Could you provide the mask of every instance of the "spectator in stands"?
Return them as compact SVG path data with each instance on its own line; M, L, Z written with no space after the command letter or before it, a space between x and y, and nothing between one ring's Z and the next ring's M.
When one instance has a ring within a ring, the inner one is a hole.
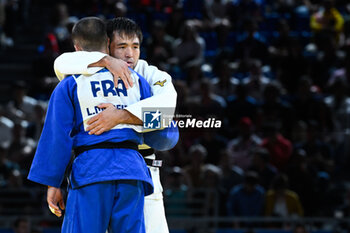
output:
M185 22L184 11L183 7L178 5L176 5L172 7L171 6L170 11L169 18L167 22L166 29L167 33L174 38L179 38L181 35L180 30L182 26L183 26Z
M307 127L307 135L306 140L302 142L298 145L295 145L295 148L302 148L306 152L307 156L308 163L312 169L316 171L316 172L321 171L325 171L329 173L333 173L334 169L334 148L332 144L325 139L325 135L320 132L320 128L317 122L310 120Z
M305 122L310 122L311 120L316 121L319 127L317 131L322 132L329 130L332 126L331 117L331 113L329 109L322 100L321 95L317 91L318 87L314 85L311 79L307 76L303 76L300 80L297 87L297 91L294 97L292 98L291 103L296 115L296 121L301 120Z
M7 187L5 188L13 189L15 189L14 190L23 188L23 175L20 171L15 169L16 170L12 170L8 179Z
M184 173L189 179L189 183L190 187L198 188L199 187L203 187L207 181L203 179L204 173L204 162L207 155L207 151L204 146L203 146L199 144L194 144L189 148L189 152L188 152L190 159L190 164L184 167Z
M2 6L4 3L4 14L3 29L2 42L4 47L13 47L14 45L14 41L17 33L17 29L19 25L18 19L19 11L19 5L18 1L8 0L4 1L1 2Z
M242 80L242 84L246 86L247 92L247 94L255 99L260 103L262 102L263 98L264 89L265 89L267 85L271 83L271 79L265 76L262 71L262 65L261 61L256 59L253 59L248 62L249 64L249 72L248 76L243 78Z
M273 179L279 171L270 163L270 158L269 151L264 148L258 147L254 149L253 149L251 153L253 154L253 158L252 165L249 170L252 170L258 173L260 178L259 179L261 186L263 186L265 190L268 190Z
M128 7L127 9L127 7L123 1L119 1L115 2L112 1L113 7L105 7L105 10L112 9L113 9L113 13L115 18L120 17L126 17Z
M294 110L289 102L283 96L284 90L280 83L275 81L273 81L265 86L263 93L263 100L261 104L261 110L259 115L260 123L269 122L281 122L281 130L283 130L281 133L287 137L289 137L292 131L295 120L295 114ZM261 129L261 124L256 128Z
M275 30L279 33L273 37L271 43L269 47L269 51L272 56L276 56L277 58L286 56L288 53L289 47L291 44L293 38L290 34L290 27L288 22L286 19L280 18L277 23L277 30Z
M334 76L329 80L328 85L330 88L330 95L324 98L324 101L330 110L332 114L332 121L333 125L332 134L332 141L334 141L334 148L336 151L333 158L336 168L339 172L345 172L350 162L347 155L350 153L350 148L347 142L349 138L343 133L350 130L350 98L348 92L349 89L348 80L345 74L340 76Z
M325 102L330 109L334 118L333 120L334 124L334 132L338 132L345 129L345 130L350 128L350 110L349 83L349 78L348 80L346 69L350 69L348 67L344 67L344 69L340 70L331 76L327 84L328 89L330 95L324 98ZM350 65L350 58L349 61L345 64Z
M8 103L6 107L7 114L10 119L12 119L16 121L21 120L27 121L27 123L35 122L36 118L35 109L37 105L41 105L45 108L45 104L40 101L39 101L34 98L27 95L28 88L28 84L23 81L17 81L12 85L13 94L12 98Z
M322 8L321 8L311 16L310 21L310 26L311 28L315 33L316 38L321 37L327 34L327 35L331 35L333 37L338 41L339 41L340 34L343 32L344 23L344 19L342 15L340 13L334 6L334 1L332 0L323 0L322 3Z
M207 119L205 118L211 117L222 118L224 114L224 111L226 107L226 103L225 99L221 96L213 93L212 89L212 85L209 79L205 78L200 81L200 91L199 95L196 95L188 98L187 103L190 107L190 112L193 116L202 118Z
M326 86L330 76L331 72L341 65L340 61L345 54L339 50L339 46L336 43L336 39L329 35L325 35L316 40L317 45L317 49L315 54L317 59L312 59L310 63L311 69L310 75L315 85L317 85L323 90Z
M231 135L235 135L232 131L236 130L239 123L242 117L248 117L254 122L256 122L257 117L259 109L259 106L256 100L252 97L247 95L247 93L246 86L240 84L240 85L237 86L235 95L227 97L227 101L226 116L228 119L229 127L228 131Z
M227 205L227 211L229 216L244 216L246 217L261 216L263 212L265 193L264 188L258 184L259 180L258 174L254 172L250 171L245 173L244 183L237 185L231 189L230 196L229 194Z
M217 210L218 212L218 203L217 194L219 190L219 182L221 179L223 174L221 168L215 165L211 164L206 164L204 168L204 177L203 177L206 181L204 186L206 194L205 196L206 198L206 203L205 201L206 208L204 209L202 214L205 216L215 215Z
M2 144L1 146L0 144L0 188L8 186L10 178L13 173L14 170L19 171L20 168L18 164L10 160L9 161L8 152L8 145L6 145Z
M290 27L288 22L284 19L279 19L277 26L278 34L272 38L269 48L269 53L271 57L271 66L276 74L277 78L283 85L286 90L290 93L295 93L298 81L302 75L306 74L308 65L307 59L304 57L303 50L303 44L300 37L291 35ZM304 42L307 43L308 41Z
M278 122L268 122L263 126L263 130L265 135L261 144L261 146L265 148L269 151L270 155L270 160L273 165L280 171L284 171L284 170L291 155L292 151L292 146L291 142L280 133L279 124Z
M231 189L235 186L239 184L243 183L244 175L244 171L239 167L229 162L229 156L227 152L228 151L222 150L224 151L221 151L219 166L221 169L222 173L222 177L220 178L219 185L219 193L220 197L219 201L220 201L219 211L220 215L225 216L227 216L227 200Z
M223 57L218 57L214 63L213 72L215 76L211 80L213 87L213 91L215 94L223 96L225 98L234 94L236 88L239 83L239 79L238 79L233 76L233 72L230 67L230 64L228 59Z
M308 127L306 122L300 120L300 121L295 122L292 127L293 127L290 138L291 138L292 144L293 142L293 147L296 147L296 145L299 145L306 141L307 135L307 129Z
M176 38L174 42L173 48L174 56L175 63L179 65L184 72L188 67L196 66L203 64L204 60L205 43L204 38L200 37L195 26L192 21L186 21L181 30L180 37Z
M203 20L204 30L212 32L216 35L217 41L218 49L227 50L233 50L229 47L233 44L229 37L231 30L231 24L229 19L227 3L225 0L215 0L211 1L204 1L203 12L204 16Z
M71 30L72 26L79 20L75 17L71 17L68 10L68 6L64 3L58 3L52 8L51 21L51 30L53 37L54 35L57 41L57 45L60 53L74 51L74 47L71 41Z
M188 182L187 177L184 172L180 167L175 166L165 170L166 174L165 177L164 190L164 195L167 201L165 203L165 208L168 216L187 216L189 213L187 202L189 197L188 190L189 186Z
M227 150L229 157L229 162L231 165L235 165L239 167L245 171L252 166L253 153L252 155L251 151L262 143L261 139L258 135L254 133L254 125L249 117L242 117L239 123L239 132L237 137L228 142Z
M8 117L4 116L4 110L2 106L0 106L0 133L1 131L0 138L0 143L3 144L9 144L12 140L12 130L14 126L14 122L10 119Z
M337 216L343 205L347 195L347 189L342 182L332 182L332 178L329 173L325 172L317 172L315 178L317 182L315 186L317 195L314 197L317 208L313 211L315 212L314 216L335 217L340 217L339 215Z
M206 158L205 163L209 163L214 165L218 165L221 159L220 157L221 155L220 151L226 147L228 140L227 138L220 133L219 129L211 128L213 129L208 129L202 130L200 131L200 135L198 139L198 142L206 148L208 153Z
M165 27L165 23L159 20L155 20L151 29L151 36L147 39L146 44L146 50L149 63L158 67L163 70L168 71L170 70L168 59L173 56L173 49L172 47L174 42L174 38L173 38L166 33Z
M4 30L5 30L6 26L6 20L7 22L6 15L7 1L1 1L0 4L0 50L3 49L5 49L7 47L12 47L13 45L13 40L12 38L7 36Z
M251 17L245 21L245 29L241 39L237 42L235 51L234 52L234 61L247 61L251 59L259 59L264 65L268 60L268 49L267 45L262 37L258 32L258 26L255 20Z
M21 169L21 173L26 176L31 164L34 154L36 146L36 141L35 141L31 138L27 137L25 133L26 128L20 123L16 122L13 129L12 134L12 140L9 147L9 159L14 162L19 164Z
M26 135L36 141L38 141L40 137L41 132L44 124L46 114L46 110L42 105L38 104L34 107L34 110L35 118L33 122L30 122L27 128L27 130Z
M309 71L309 63L308 59L304 55L304 48L302 44L298 38L293 38L290 42L290 44L287 49L286 54L281 55L276 57L276 63L271 64L275 70L277 74L277 79L282 83L284 88L291 94L295 94L297 90L298 84L303 75L307 74Z
M228 16L227 12L227 8L226 1L222 0L213 0L211 1L205 1L204 4L204 14L206 19L212 22L219 21L226 18Z
M229 17L230 15L231 22L234 27L234 28L238 28L243 25L242 24L245 19L249 18L253 18L258 21L260 21L263 19L265 10L265 1L263 0L233 0L235 1L231 1L227 4L228 12Z
M283 174L278 174L272 182L272 188L266 192L265 209L265 215L270 216L287 217L296 216L303 217L304 213L303 207L299 199L298 194L288 189L288 180L287 176Z
M181 113L179 114L188 113L189 111L190 106L188 106L187 101L189 97L189 94L190 90L188 86L185 81L181 80L173 80L174 86L178 94L177 98L176 109L176 113Z

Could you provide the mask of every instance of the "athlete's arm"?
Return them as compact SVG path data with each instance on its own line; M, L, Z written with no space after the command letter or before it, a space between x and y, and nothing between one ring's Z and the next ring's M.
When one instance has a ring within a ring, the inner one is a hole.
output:
M71 156L71 151L73 144L73 139L69 136L74 123L74 109L71 98L69 86L64 83L59 83L53 92L50 99L44 126L30 170L28 177L29 180L48 186L47 193L47 201L50 211L58 217L62 216L62 211L65 207L61 190L59 188L63 180L66 168L69 163Z
M87 122L89 126L87 127L87 131L89 131L89 134L94 134L99 135L106 131L110 130L110 129L119 124L125 124L142 125L143 121L138 118L132 114L128 111L123 109L118 109L112 104L108 103L104 103L97 106L101 109L105 109L102 112L92 118Z
M66 77L67 75L78 74L90 75L95 73L102 69L103 67L107 67L114 76L114 82L117 83L119 78L124 82L126 88L132 87L133 85L127 63L120 59L113 58L106 54L99 52L95 52L78 51L74 52L64 53L55 59L54 66L54 70L57 77L60 81Z
M64 178L65 170L69 163L71 156L71 152L73 145L73 139L70 135L74 125L74 107L72 103L70 87L61 82L57 86L53 92L50 99L44 126L40 137L35 155L31 165L28 177L29 180L48 186L59 188Z

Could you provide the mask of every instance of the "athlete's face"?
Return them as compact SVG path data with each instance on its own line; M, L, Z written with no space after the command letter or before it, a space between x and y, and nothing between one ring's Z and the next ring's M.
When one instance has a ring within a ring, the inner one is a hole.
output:
M114 33L114 36L111 42L110 47L110 52L111 56L121 59L128 63L129 67L133 69L134 69L139 59L140 55L140 43L139 39L136 35L133 37L128 37L124 35L120 36L118 33Z

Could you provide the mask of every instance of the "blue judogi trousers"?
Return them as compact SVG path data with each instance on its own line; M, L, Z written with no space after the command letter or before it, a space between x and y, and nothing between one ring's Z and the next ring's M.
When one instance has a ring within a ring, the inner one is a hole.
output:
M108 228L111 233L145 233L143 210L144 204L144 191L142 182L135 180L118 180L91 184L75 189L69 189L65 214L61 233L105 233Z

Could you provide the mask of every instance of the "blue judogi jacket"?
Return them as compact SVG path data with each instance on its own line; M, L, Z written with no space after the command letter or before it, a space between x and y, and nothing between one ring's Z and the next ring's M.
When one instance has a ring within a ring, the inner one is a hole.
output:
M123 108L128 105L150 96L150 87L140 75L133 73L132 77L138 81L134 87L127 90L122 82L118 82L118 87L114 89L113 77L106 68L87 78L82 75L72 75L61 81L54 90L50 99L45 123L31 167L28 179L41 184L60 187L68 164L70 160L72 148L84 145L90 145L102 142L111 142L132 141L138 144L143 144L142 134L137 132L137 126L129 125L118 125L109 131L97 136L88 134L85 130L87 126L86 122L93 116L101 111L96 105L104 102L113 104L118 108ZM143 158L137 151L130 149L94 149L83 152L74 160L70 177L72 188L76 188L92 183L113 180L122 180L127 179L140 180L144 182L146 195L153 192L152 180L148 169ZM173 141L178 138L178 133Z

